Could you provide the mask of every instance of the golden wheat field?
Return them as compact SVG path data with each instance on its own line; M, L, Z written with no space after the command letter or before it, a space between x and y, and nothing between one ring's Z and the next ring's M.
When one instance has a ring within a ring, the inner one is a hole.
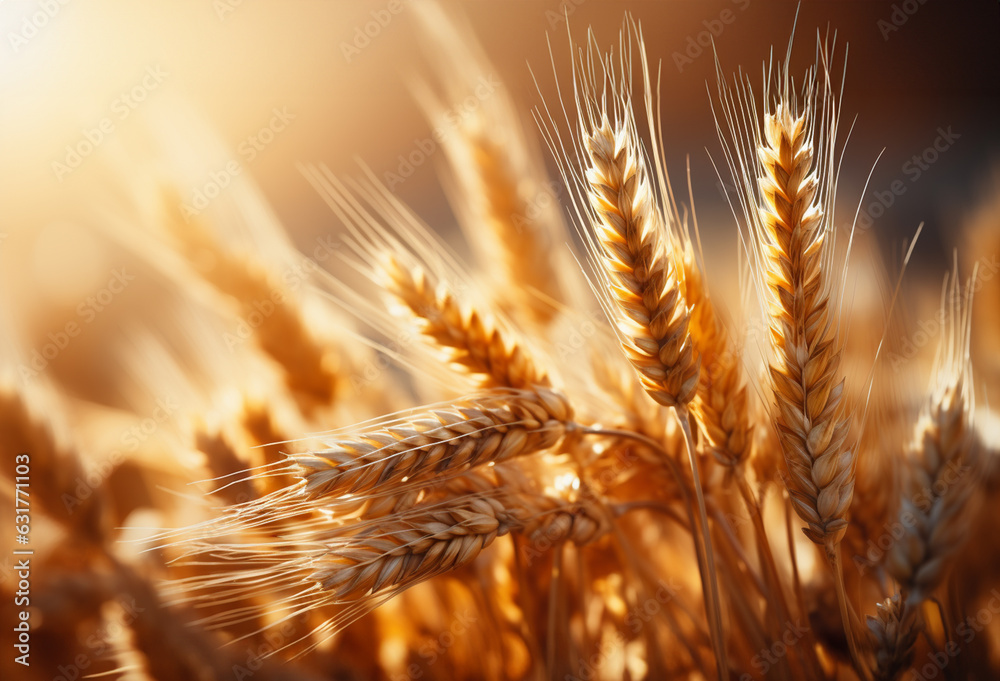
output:
M602 2L464 3L442 1L89 3L66 0L2 2L0 238L0 669L6 680L154 679L160 681L798 679L802 680L1000 679L1000 149L997 3Z

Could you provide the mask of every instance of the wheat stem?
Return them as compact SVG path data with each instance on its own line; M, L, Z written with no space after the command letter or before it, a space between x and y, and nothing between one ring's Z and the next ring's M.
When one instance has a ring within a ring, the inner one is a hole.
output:
M710 627L717 664L717 673L721 681L729 676L725 639L721 615L721 605L718 588L717 573L708 522L704 497L687 409L674 406L675 414L684 433L686 447L692 472L692 480L704 544L705 559L707 570L707 607L710 619Z

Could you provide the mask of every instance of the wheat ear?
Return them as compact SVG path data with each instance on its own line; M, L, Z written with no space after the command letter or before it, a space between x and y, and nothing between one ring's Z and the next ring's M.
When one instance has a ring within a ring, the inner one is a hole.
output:
M877 615L867 617L868 636L874 653L871 669L873 681L895 681L907 669L911 666L915 652L916 639L919 633L919 621L908 609L905 599L897 593L883 602L877 604Z
M688 331L689 312L669 250L665 222L658 209L645 166L643 154L635 134L633 113L626 97L618 113L622 119L613 126L603 106L599 113L589 108L584 116L584 145L589 163L586 173L587 193L603 276L610 289L607 296L621 345L647 393L658 403L674 408L685 435L701 524L701 537L693 533L703 570L704 584L719 678L728 674L716 573L703 494L687 409L698 385L700 363Z
M316 570L307 579L316 581L339 602L356 601L383 591L404 589L430 577L450 571L469 562L497 538L513 531L524 531L530 540L540 536L553 543L572 542L583 546L606 533L609 526L599 508L583 501L569 502L520 490L499 490L495 488L424 508L418 508L387 518L377 524L377 532L363 532L331 547L330 552L316 560Z
M626 124L613 127L605 116L586 141L590 164L587 173L590 203L597 217L597 240L603 250L602 263L609 279L616 312L615 318L623 348L648 394L657 402L668 407L686 406L694 396L699 376L699 362L688 332L689 312L655 212L657 208L641 155Z
M400 300L419 321L421 332L438 347L444 350L451 365L476 378L482 388L502 387L523 388L549 385L548 379L522 344L514 339L513 333L503 327L487 313L474 308L466 310L448 288L424 268L415 263L407 265L399 258L389 255L383 259L388 290Z
M342 391L340 376L342 361L337 349L315 337L298 299L283 280L252 256L230 253L211 232L210 227L197 218L187 222L179 213L179 201L165 201L169 228L175 238L178 249L204 280L219 292L237 302L243 316L262 315L264 319L255 330L254 337L261 349L282 368L285 381L300 407L309 414L334 403ZM270 312L262 314L260 307Z
M465 137L475 170L476 191L469 195L481 197L480 213L484 222L491 228L503 268L512 310L529 315L531 320L544 325L552 321L557 309L550 301L563 301L565 296L556 268L552 267L554 240L551 233L553 225L564 227L556 211L542 208L550 203L549 188L534 177L533 169L527 162L519 169L510 164L510 155L499 141L480 131L467 133ZM516 123L508 123L512 129Z
M305 481L306 490L313 495L332 495L369 493L406 482L429 479L439 475L544 450L554 445L562 438L572 417L572 410L566 398L553 391L541 388L533 391L497 390L492 394L456 402L452 406L440 408L369 433L336 441L329 449L296 455L295 460Z
M272 525L263 540L247 545L206 543L201 538L181 542L185 561L220 568L209 573L175 581L173 590L182 601L206 607L244 597L265 580L269 589L287 599L288 605L304 612L329 605L339 607L335 615L316 629L315 634L335 633L394 595L426 579L449 572L472 561L499 537L512 532L524 533L529 541L544 540L546 546L569 541L582 546L600 538L611 529L609 514L584 490L575 501L547 496L497 478L482 469L442 482L418 505L379 517L344 521L330 514L322 498L312 504L313 518L294 518L286 525ZM240 621L244 614L238 611L208 616L201 623L217 627Z
M848 442L851 420L844 396L837 312L842 284L832 272L835 249L835 232L832 215L837 173L835 157L839 111L828 67L832 49L821 41L817 46L818 64L807 72L800 96L796 96L787 63L779 64L774 80L778 92L771 94L772 76L766 76L762 125L750 89L742 75L731 91L717 63L719 110L728 127L729 137L718 127L727 162L736 179L737 193L748 227L747 245L758 295L768 327L770 352L769 373L773 399L771 415L788 473L785 479L791 505L805 524L804 533L824 549L833 571L842 620L856 670L865 673L856 638L856 622L845 590L839 545L848 527L847 515L853 495L856 463L855 447Z
M900 506L900 523L905 533L894 545L887 557L887 568L914 605L929 597L942 581L952 558L966 537L966 522L977 498L969 493L970 471L975 465L975 431L973 427L974 397L970 355L971 298L976 275L968 283L963 306L955 276L941 309L948 325L939 347L931 394L916 424L910 449L910 489Z
M817 202L818 179L813 164L813 145L805 114L796 115L790 102L784 99L773 113L765 116L764 143L758 148L762 172L758 182L764 202L760 215L766 236L762 244L767 263L766 282L770 290L770 339L774 355L770 368L775 404L774 419L789 472L788 483L795 509L806 523L805 533L815 542L831 548L839 543L847 528L847 514L854 488L854 454L847 442L850 423L843 400L843 379L840 373L840 353L834 333L828 278L824 261L827 233L823 210Z
M847 513L854 493L855 453L848 441L850 421L843 398L844 380L840 370L841 351L837 343L830 292L829 254L832 244L827 243L830 227L818 198L819 180L813 164L813 132L805 114L797 115L789 97L783 97L773 113L765 114L763 143L757 149L762 171L758 181L764 204L760 209L761 247L766 265L765 282L769 290L769 320L772 360L769 368L774 399L773 417L789 475L786 479L792 505L806 524L804 532L812 541L824 546L833 571L842 621L856 668L862 669L854 622L844 586L839 546L848 526Z
M440 82L439 95L428 86L416 87L416 94L432 124L437 126L444 117L450 124L455 111L464 111L453 134L445 135L441 141L457 191L450 197L466 234L484 270L499 284L491 293L497 306L524 328L541 328L555 320L560 306L568 303L572 269L552 265L561 261L557 250L565 241L568 232L536 144L522 124L518 106L507 87L497 87L470 113L463 103L478 88L484 76L498 71L474 36L471 25L432 3L420 3L414 12L426 30L425 48Z

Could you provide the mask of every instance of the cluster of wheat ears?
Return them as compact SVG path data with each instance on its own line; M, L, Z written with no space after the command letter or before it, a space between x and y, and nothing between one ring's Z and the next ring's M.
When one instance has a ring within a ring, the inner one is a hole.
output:
M508 95L500 90L442 140L452 198L474 252L470 267L369 171L345 180L319 165L300 168L346 229L336 264L312 275L312 286L296 288L258 251L227 246L207 219L180 216L168 191L155 220L164 252L210 313L244 318L273 302L235 352L247 360L234 371L263 374L263 392L241 395L222 422L192 416L184 451L198 456L186 479L213 479L208 497L157 498L191 521L179 529L125 533L140 548L123 554L117 533L132 485L104 484L80 495L81 461L32 390L4 389L3 430L34 456L37 503L62 526L68 547L52 547L45 588L77 609L47 608L39 646L50 646L53 663L95 655L83 633L120 624L106 654L112 672L157 678L665 679L898 679L910 668L930 678L994 678L1000 669L1000 628L992 620L997 550L990 535L996 447L973 418L973 271L962 281L956 265L941 288L941 330L928 391L904 396L883 358L899 331L899 286L883 286L883 302L852 324L850 219L834 222L842 134L834 40L818 38L815 66L794 79L785 61L767 65L758 98L746 74L720 75L711 99L722 148L718 170L729 179L744 299L726 307L711 293L693 204L677 200L665 168L659 77L647 60L639 24L627 19L618 44L604 53L593 36L572 49L572 72L559 75L560 99L539 104L534 119L562 177L561 190L552 193L543 158ZM490 65L464 27L429 4L419 9L442 82L416 89L432 118L463 97ZM209 358L221 357L218 338L198 337Z

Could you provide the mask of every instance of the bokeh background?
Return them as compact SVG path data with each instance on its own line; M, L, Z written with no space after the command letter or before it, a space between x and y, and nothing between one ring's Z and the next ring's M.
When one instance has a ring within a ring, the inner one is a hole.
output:
M323 161L337 172L354 172L356 155L380 174L398 168L398 158L432 130L413 97L410 84L422 65L416 24L403 3L394 15L388 2L185 0L158 3L66 2L32 34L25 23L49 4L38 0L6 0L0 7L4 44L0 54L0 145L3 160L0 190L6 232L33 231L37 245L53 222L80 217L80 205L97 202L107 191L107 166L146 119L170 102L184 101L219 138L231 157L241 159L240 144L269 122L273 108L288 110L295 118L246 168L289 230L300 241L329 228L330 214L294 167L298 161ZM670 166L679 175L689 155L703 228L731 232L708 154L719 152L705 84L714 84L714 62L704 32L716 28L715 46L726 73L741 66L756 77L772 45L782 54L799 7L794 61L803 68L814 59L815 31L834 30L849 52L843 103L845 128L858 116L844 162L843 200L859 202L865 178L882 148L885 152L872 174L871 190L883 190L901 178L909 189L877 221L877 233L885 244L901 238L925 220L929 230L917 259L938 259L950 244L959 211L988 189L1000 147L1000 66L998 6L995 2L779 2L604 2L597 0L459 3L497 69L496 77L521 105L526 121L540 100L528 68L536 70L543 96L554 95L547 34L563 75L567 58L564 11L577 38L591 25L602 43L615 41L625 11L642 21L650 55L663 60L663 110ZM433 225L450 223L435 169L439 158L431 158L395 190ZM111 114L116 128L73 174L58 179L51 166L90 128ZM915 183L903 171L904 163L934 143L939 127L961 135ZM167 75L123 121L110 108L137 85L151 66ZM30 254L18 252L15 282L34 281ZM362 35L375 12L391 17L372 37ZM678 54L691 59L678 67Z

